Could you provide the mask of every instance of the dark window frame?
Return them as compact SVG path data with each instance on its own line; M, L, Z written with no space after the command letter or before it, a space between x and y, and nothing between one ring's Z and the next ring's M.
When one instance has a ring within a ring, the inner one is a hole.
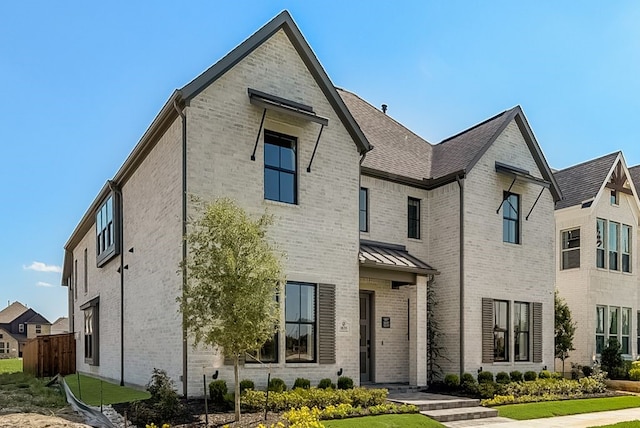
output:
M292 136L268 130L264 130L264 137L264 199L294 205L298 205L298 141L297 137ZM292 149L294 156L293 169L282 166L282 161L280 156L278 158L278 165L272 165L267 163L267 145L282 148L288 148ZM278 198L267 197L267 184L266 175L268 170L277 172L278 176ZM293 177L293 201L283 200L282 191L280 184L280 179L282 175L289 175Z
M250 357L245 358L245 364L254 364L266 363L275 364L279 363L280 352L279 351L279 340L280 336L279 330L274 333L271 339L267 340L263 346L258 350L253 352L249 352ZM268 348L270 340L272 342L274 349L274 359L265 359L262 355L265 349ZM279 311L281 309L278 296L276 296L275 299L278 304Z
M318 359L318 351L317 347L318 339L318 288L317 284L300 282L287 282L285 286L285 348L284 363L317 363ZM289 340L293 341L297 341L299 350L301 348L300 331L300 326L311 326L312 335L311 339L307 338L307 344L312 342L313 350L313 354L311 359L306 359L300 358L301 352L298 352L298 358L292 358L287 354L289 349ZM302 306L302 286L313 290L313 303L312 307L314 312L312 321L303 321L300 314ZM289 320L287 312L287 300L291 294L288 291L289 287L295 287L299 289L298 294L299 298L297 319ZM290 339L288 326L298 327L298 337Z
M620 262L620 237L621 223L617 222L609 221L608 224L608 258L609 270L618 271L621 269Z
M608 222L606 219L598 218L596 220L596 267L602 269L607 269L608 265L607 261L608 257ZM599 230L601 226L602 230Z
M621 271L625 273L631 273L632 271L631 264L632 266L632 258L633 236L633 227L626 224L621 224L620 247L620 263ZM626 242L627 248L624 247Z
M606 336L607 324L607 307L602 305L596 305L596 320L595 339L596 337L595 346L595 350L596 354L600 355L602 350L606 345L605 341Z
M369 232L369 189L364 187L360 187L359 196L359 228L360 232ZM364 199L362 198L364 194ZM364 201L364 206L362 205ZM364 224L362 223L364 219Z
M493 299L493 316L494 326L493 330L494 338L494 355L493 362L510 362L509 331L510 318L509 307L509 301L503 300L499 300ZM499 306L504 305L506 312L506 318L504 326L499 325L499 319L500 315ZM504 350L499 354L499 338L502 337L504 342L502 346Z
M514 304L514 362L526 362L531 361L531 305L529 302L524 302L516 301ZM520 359L520 349L523 345L526 348L525 357ZM522 308L526 306L526 313L524 320L522 316ZM522 324L523 321L527 323L524 327ZM518 320L518 315L520 316Z
M581 227L564 230L561 233L561 248L560 269L563 270L578 268L580 267L581 241ZM577 253L577 258L571 257L571 253ZM578 264L574 264L576 260ZM573 246L577 243L577 246Z
M630 336L632 319L631 321L632 313L632 308L628 307L622 307L620 313L621 324L620 327L620 342L623 355L630 355L631 347ZM626 319L626 334L625 331L625 317Z
M84 293L87 294L88 290L88 250L86 247L84 250L84 269L83 274L84 278Z
M503 242L515 244L521 244L520 233L521 235L520 226L520 195L515 193L504 191L503 196L504 201L502 205L503 217ZM511 235L511 224L515 228L513 237Z
M96 227L95 231L96 241L96 263L97 267L102 267L120 253L120 229L122 225L120 223L120 205L117 192L111 192L100 205L95 214L95 223Z
M407 204L407 219L408 225L407 234L408 238L415 239L421 239L421 224L420 220L421 212L421 200L417 198L408 197Z
M99 366L99 313L99 298L95 298L79 307L83 312L83 317L84 321L82 330L83 334L84 358L84 363L94 366Z

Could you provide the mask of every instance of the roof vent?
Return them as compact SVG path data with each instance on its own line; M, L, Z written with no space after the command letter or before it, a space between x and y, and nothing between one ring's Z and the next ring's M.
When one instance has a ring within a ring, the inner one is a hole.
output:
M388 104L382 104L381 107L383 113L386 114L388 106L386 105Z

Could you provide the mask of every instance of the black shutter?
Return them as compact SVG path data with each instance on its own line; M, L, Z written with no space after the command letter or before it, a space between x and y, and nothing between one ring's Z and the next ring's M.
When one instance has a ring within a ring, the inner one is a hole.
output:
M494 359L494 339L493 334L494 322L493 303L493 299L487 298L482 298L482 363L493 363Z
M543 322L542 303L534 302L533 305L533 363L541 363L543 360Z
M318 361L321 364L335 364L336 360L336 355L335 351L336 343L336 320L335 297L335 285L331 284L318 284L318 329L319 338Z

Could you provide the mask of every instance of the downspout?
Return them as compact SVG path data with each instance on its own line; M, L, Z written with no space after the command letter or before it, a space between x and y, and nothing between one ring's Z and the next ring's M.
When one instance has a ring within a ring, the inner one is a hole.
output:
M187 258L187 246L185 238L187 231L187 126L186 115L179 107L174 99L173 106L182 120L182 238L182 261L184 262ZM182 353L183 363L182 372L183 395L186 399L188 391L188 367L187 363L188 353L188 346L186 324L186 316L183 311L182 316ZM186 285L186 267L183 262L182 273L182 292L184 298L184 292Z
M110 190L118 196L116 200L119 215L118 220L119 238L120 260L120 266L118 270L120 274L120 325L121 323L120 336L121 357L120 359L121 371L120 386L124 386L124 269L124 224L123 220L124 214L122 192L118 185L113 181L109 179L108 183Z
M463 182L464 175L456 176L456 178L459 188L459 259L459 284L460 288L459 293L459 308L460 330L459 334L460 338L460 359L459 363L460 367L460 378L464 372L464 334L465 330L464 325L464 180Z

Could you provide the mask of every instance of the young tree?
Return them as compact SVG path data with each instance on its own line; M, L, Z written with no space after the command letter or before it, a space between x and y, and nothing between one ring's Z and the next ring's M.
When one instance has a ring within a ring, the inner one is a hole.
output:
M445 349L441 342L443 334L436 316L436 308L438 303L435 291L435 279L431 279L427 284L427 341L428 345L427 350L427 381L430 385L441 376L442 370L439 361L442 359L448 360L445 355Z
M223 348L226 357L233 357L235 381L235 421L240 419L239 359L247 352L259 349L277 332L280 311L275 296L280 293L283 280L283 270L280 255L266 238L267 227L272 223L272 218L266 214L257 219L250 218L244 210L228 199L220 199L199 209L201 216L190 224L190 231L185 237L188 247L188 258L180 264L185 273L186 283L183 295L177 299L185 320L185 325L196 346L200 343L210 346Z
M562 361L562 370L564 374L565 362L569 355L569 351L574 350L573 343L576 325L572 320L571 312L563 298L561 298L556 289L555 296L555 357Z

